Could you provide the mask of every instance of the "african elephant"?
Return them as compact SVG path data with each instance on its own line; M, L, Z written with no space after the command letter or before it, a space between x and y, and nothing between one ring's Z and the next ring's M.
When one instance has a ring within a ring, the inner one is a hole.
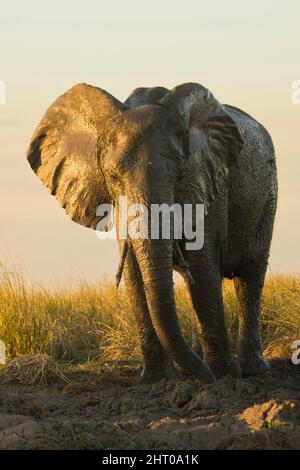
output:
M27 155L31 167L72 219L83 226L95 229L100 219L95 212L100 203L113 203L118 213L118 196L123 195L132 203L143 203L147 208L154 204L203 204L205 209L204 224L204 246L197 250L188 249L184 238L175 243L174 234L168 238L128 239L125 266L125 282L131 298L139 331L144 362L141 378L145 383L175 376L174 364L206 384L228 374L235 376L260 373L269 367L261 352L259 311L273 228L277 196L276 166L272 141L264 127L246 113L232 106L220 104L208 89L196 83L186 83L169 90L161 87L136 89L123 104L102 89L84 84L76 85L55 101L46 112L32 138ZM195 311L200 321L203 359L193 351L182 335L176 312L173 282L173 269L180 271L186 281ZM225 321L222 294L222 280L225 276L234 280L239 303L239 332L236 361L231 354Z

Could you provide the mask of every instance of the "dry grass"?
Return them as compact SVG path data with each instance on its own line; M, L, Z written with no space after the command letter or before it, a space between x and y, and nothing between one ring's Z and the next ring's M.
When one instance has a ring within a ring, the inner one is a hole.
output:
M20 356L11 361L1 370L0 379L0 383L4 384L13 383L18 383L25 386L38 386L47 385L52 379L59 379L65 382L69 382L68 378L64 375L61 368L53 358L45 354L38 354L34 355L26 355Z
M27 285L19 273L10 274L3 267L0 276L0 339L6 342L8 358L12 359L24 354L47 354L56 359L83 361L96 357L106 360L136 360L141 358L137 331L132 310L126 292L121 288L117 294L112 284L101 285L89 285L85 284L72 288L54 291L35 285ZM262 310L262 331L265 354L269 356L289 356L291 343L296 339L300 339L300 277L291 275L274 275L268 277L264 291ZM227 320L233 344L237 334L237 304L233 284L229 281L224 283L224 298ZM176 298L179 316L185 336L190 340L192 307L186 290L182 285L176 288Z

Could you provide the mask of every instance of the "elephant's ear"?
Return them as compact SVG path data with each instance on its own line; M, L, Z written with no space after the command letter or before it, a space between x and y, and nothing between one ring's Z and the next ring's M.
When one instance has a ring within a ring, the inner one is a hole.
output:
M27 158L33 170L45 185L56 198L72 220L86 227L95 228L99 219L96 215L96 210L99 204L109 202L109 198L100 166L101 146L101 135L108 120L113 116L128 108L102 89L84 84L77 84L60 97L49 107L33 135L27 154Z
M189 147L189 156L191 163L192 172L196 172L195 178L199 178L197 186L200 192L198 199L202 199L206 209L220 190L228 174L229 170L236 162L243 146L243 140L236 124L227 112L222 104L218 102L209 90L198 84L188 83L179 86L170 91L171 92L160 101L167 106L175 106L181 117L188 133Z
M169 90L163 87L158 86L156 87L140 87L135 89L129 96L124 103L126 105L131 108L134 108L139 106L151 104L155 103L160 100L163 96L167 94Z

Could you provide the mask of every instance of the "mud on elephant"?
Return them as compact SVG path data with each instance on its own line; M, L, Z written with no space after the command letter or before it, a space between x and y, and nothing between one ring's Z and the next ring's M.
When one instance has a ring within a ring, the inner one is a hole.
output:
M175 375L174 362L186 373L194 375L205 383L225 375L256 374L269 368L261 353L259 315L261 296L268 259L276 207L277 190L276 167L272 141L264 127L246 113L234 107L222 104L204 87L195 83L187 83L170 90L161 87L136 89L123 104L102 89L84 84L74 86L50 106L34 133L27 155L31 167L72 219L83 226L95 229L99 221L96 210L100 203L114 203L117 213L119 196L124 194L130 203L141 203L150 208L151 204L205 204L204 246L196 251L188 249L184 237L176 242L173 235L166 239L128 239L126 243L125 282L130 294L139 330L144 362L142 381L151 382ZM176 313L173 282L173 269L180 271L186 281L201 328L203 358L196 354L183 337ZM224 277L234 278L239 302L239 332L237 361L232 357L225 323L221 284Z

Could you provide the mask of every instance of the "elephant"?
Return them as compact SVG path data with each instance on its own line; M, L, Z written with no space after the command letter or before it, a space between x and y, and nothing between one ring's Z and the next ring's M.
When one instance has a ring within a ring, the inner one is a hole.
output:
M203 384L210 383L226 375L235 377L261 374L270 367L262 354L260 327L260 304L269 255L277 202L277 177L274 147L268 131L251 116L236 107L220 103L207 88L197 83L184 83L170 90L163 87L137 88L123 103L102 89L82 83L71 88L50 106L34 133L27 152L27 158L32 169L55 197L73 221L95 230L102 218L96 214L99 204L113 204L118 214L120 195L125 195L130 203L141 203L146 207L156 204L201 205L204 209L204 243L201 249L188 249L185 237L175 240L173 230L169 238L127 238L124 265L125 284L131 300L138 328L143 356L143 367L140 380L149 383L176 377L178 370L197 378ZM182 334L177 314L174 293L173 270L178 271L184 279L200 324L202 353L196 353ZM222 282L224 278L233 279L237 295L239 327L236 356L231 351L222 298ZM123 241L119 239L121 253Z

